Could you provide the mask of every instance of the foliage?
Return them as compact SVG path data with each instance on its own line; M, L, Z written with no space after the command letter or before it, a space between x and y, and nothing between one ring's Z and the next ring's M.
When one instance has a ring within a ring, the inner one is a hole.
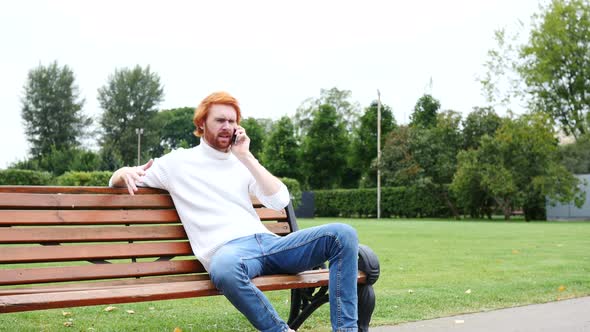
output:
M560 159L565 167L571 172L575 174L590 174L590 134L579 137L577 141L573 143L560 146Z
M82 172L78 172L70 171L72 172L67 172L60 176L55 179L56 184L62 186L108 186L109 180L112 176L112 172L108 171Z
M158 75L150 70L149 65L144 69L138 66L130 69L115 70L114 74L109 77L107 84L98 90L98 100L104 112L101 117L100 122L102 129L102 136L100 144L105 154L105 160L115 160L119 157L124 165L135 165L137 161L137 153L138 135L135 130L141 127L144 131L140 141L145 151L156 149L160 141L158 135L159 131L154 120L157 113L156 107L163 100L163 89Z
M346 166L349 143L347 133L343 123L339 121L339 117L334 107L326 104L321 106L313 112L313 118L307 134L302 143L301 160L307 185L311 188L316 189L320 189L337 188L341 183Z
M279 179L285 184L289 191L294 208L298 207L301 201L302 193L301 187L298 181L295 179L284 177L283 177Z
M373 103L372 105L366 108L364 113L360 118L360 124L355 133L352 144L352 149L350 165L354 169L360 173L362 186L367 187L376 187L376 167L371 167L374 163L377 157L377 129L378 107L377 103ZM383 149L387 136L396 126L395 118L393 117L393 113L390 107L386 105L382 105L381 112L381 148Z
M554 130L548 118L541 114L533 114L514 119L506 118L494 137L483 136L479 149L464 151L459 159L460 163L451 188L461 197L465 197L470 189L477 188L475 184L479 184L478 192L482 190L489 195L503 212L505 219L509 219L513 209L523 207L526 220L543 219L545 196L551 201L568 202L574 200L579 207L583 202L583 193L577 188L578 180L560 164Z
M437 118L437 113L441 106L439 101L428 94L425 94L418 100L410 117L410 126L414 127L423 128L429 128L435 126Z
M80 148L69 148L59 150L53 145L48 153L36 158L30 158L16 163L10 166L10 168L35 170L46 171L50 172L55 175L60 175L69 170L82 171L92 171L101 169L102 163L100 155L92 151Z
M390 186L427 184L434 186L436 192L448 206L457 218L459 214L453 199L447 191L447 187L451 182L456 169L456 157L463 144L462 136L459 128L461 117L457 112L446 111L437 115L437 119L431 127L419 126L400 127L392 132L383 151L382 163L381 167L385 183Z
M529 42L521 49L521 57L525 60L520 70L528 88L528 93L533 97L531 106L536 110L547 114L560 123L561 127L565 133L577 137L590 132L590 82L588 78L590 74L590 3L586 0L553 0L545 7L541 13L533 16L534 20Z
M265 147L266 140L267 134L266 136L264 124L260 123L257 119L253 118L247 118L241 120L240 124L246 131L247 134L250 139L250 151L255 157L260 158L264 147Z
M352 93L350 90L340 90L335 87L330 89L320 89L320 98L308 98L299 106L294 117L294 124L297 130L299 136L305 136L312 124L315 111L323 105L329 105L334 109L338 116L338 125L342 125L350 132L355 130L360 108L359 104L350 100Z
M383 187L381 193L381 216L386 217L418 217L449 216L450 212L445 203L432 185L417 184L409 187ZM314 190L316 208L315 213L317 217L376 217L377 211L377 188L365 188L358 189Z
M478 149L480 140L483 135L494 136L496 131L501 126L501 119L494 110L492 107L474 107L473 111L468 114L466 118L462 123L463 129L463 149Z
M280 177L286 177L300 180L302 175L300 171L301 162L298 158L299 145L295 136L295 130L292 122L289 117L285 116L276 122L272 130L264 147L263 152L261 157L263 165L274 175Z
M0 185L47 185L51 184L52 180L52 176L49 172L29 170L15 169L8 169L4 170L0 170Z
M491 220L494 203L493 198L481 184L482 182L482 175L480 166L478 162L478 155L476 150L471 149L465 150L459 152L457 157L458 161L458 168L454 176L453 181L450 186L451 191L456 198L458 206L463 210L465 214L469 214L473 218L481 218L486 216Z
M158 147L153 149L150 153L152 157L160 156L177 148L189 148L198 145L200 139L193 134L195 128L192 119L195 111L195 107L184 107L166 110L158 112L154 118L155 126L159 132L158 136L160 141Z
M31 145L31 154L35 157L43 156L51 152L53 147L62 150L80 146L80 139L84 134L85 128L91 124L91 119L82 114L82 108L85 100L79 99L78 88L75 83L74 72L67 66L60 67L56 61L47 66L40 65L29 72L24 88L24 95L22 99L22 117L24 121L27 139Z
M381 167L383 179L385 184L391 186L399 186L411 184L417 177L420 171L420 167L413 157L411 150L411 142L415 129L408 126L399 126L392 131L387 137L385 146L382 150Z
M520 31L524 28L521 21L517 31L509 33L504 29L495 30L494 37L496 44L496 48L488 50L488 57L484 65L486 71L483 78L477 78L481 84L482 92L490 106L496 109L510 111L514 101L521 101L527 98L525 92L526 88L523 79L518 70L522 65L523 61L520 57L519 51L522 46L518 44L520 37Z

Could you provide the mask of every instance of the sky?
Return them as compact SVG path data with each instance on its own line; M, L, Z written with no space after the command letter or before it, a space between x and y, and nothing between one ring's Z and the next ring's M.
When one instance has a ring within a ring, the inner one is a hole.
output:
M117 69L148 66L160 76L165 95L159 109L195 106L212 91L227 91L238 99L245 117L277 119L284 115L292 116L304 100L320 96L320 90L334 87L352 92L352 100L365 107L377 98L377 89L381 94L381 101L392 108L397 123L406 124L416 102L424 93L430 93L441 102L441 108L468 114L474 106L486 106L477 77L484 76L487 51L495 46L494 31L502 28L515 29L519 20L528 25L531 15L539 11L539 0L424 0L402 1L372 0L224 1L160 1L104 0L100 1L20 0L0 2L0 169L27 157L29 149L21 116L23 89L29 70L55 61L72 69L84 103L83 112L97 120L102 112L97 100L97 92Z

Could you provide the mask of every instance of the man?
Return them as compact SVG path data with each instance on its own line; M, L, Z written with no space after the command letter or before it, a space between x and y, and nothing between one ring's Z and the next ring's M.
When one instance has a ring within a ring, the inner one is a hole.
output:
M121 168L114 173L110 181L111 186L127 187L131 195L141 186L160 188L169 191L189 239L193 252L209 273L214 284L235 307L260 331L291 331L286 323L281 319L264 294L254 286L250 279L261 275L300 272L320 265L326 261L330 263L329 289L331 323L334 331L357 331L357 277L358 241L355 230L345 224L331 224L298 231L284 237L277 236L266 229L253 209L249 195L254 194L267 207L278 210L282 209L289 203L289 194L285 185L262 166L249 151L250 140L244 128L239 126L241 114L237 100L225 92L217 92L206 97L196 109L193 121L196 127L195 135L201 137L201 144L191 149L179 149L141 166ZM234 132L236 137L232 143Z

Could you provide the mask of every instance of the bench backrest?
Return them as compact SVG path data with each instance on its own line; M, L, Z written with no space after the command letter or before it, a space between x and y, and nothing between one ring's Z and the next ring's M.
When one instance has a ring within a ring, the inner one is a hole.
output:
M194 257L170 195L166 191L142 187L135 196L130 196L126 189L101 187L50 187L28 186L0 186L0 286L110 279L127 279L137 283L137 278L146 277L152 281L156 278L177 278L191 280L201 277L205 278L203 267ZM285 235L298 229L291 204L283 211L274 211L264 207L254 198L253 203L260 218L270 230L280 235Z

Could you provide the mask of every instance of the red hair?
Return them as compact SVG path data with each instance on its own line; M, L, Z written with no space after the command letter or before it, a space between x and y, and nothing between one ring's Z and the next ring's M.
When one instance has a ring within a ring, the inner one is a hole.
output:
M239 124L241 117L241 113L239 105L237 100L227 92L214 92L201 101L199 105L196 109L193 118L193 122L197 128L194 132L194 136L201 137L205 131L202 128L203 124L206 120L210 109L212 105L217 104L227 105L233 107L236 112L236 123Z

